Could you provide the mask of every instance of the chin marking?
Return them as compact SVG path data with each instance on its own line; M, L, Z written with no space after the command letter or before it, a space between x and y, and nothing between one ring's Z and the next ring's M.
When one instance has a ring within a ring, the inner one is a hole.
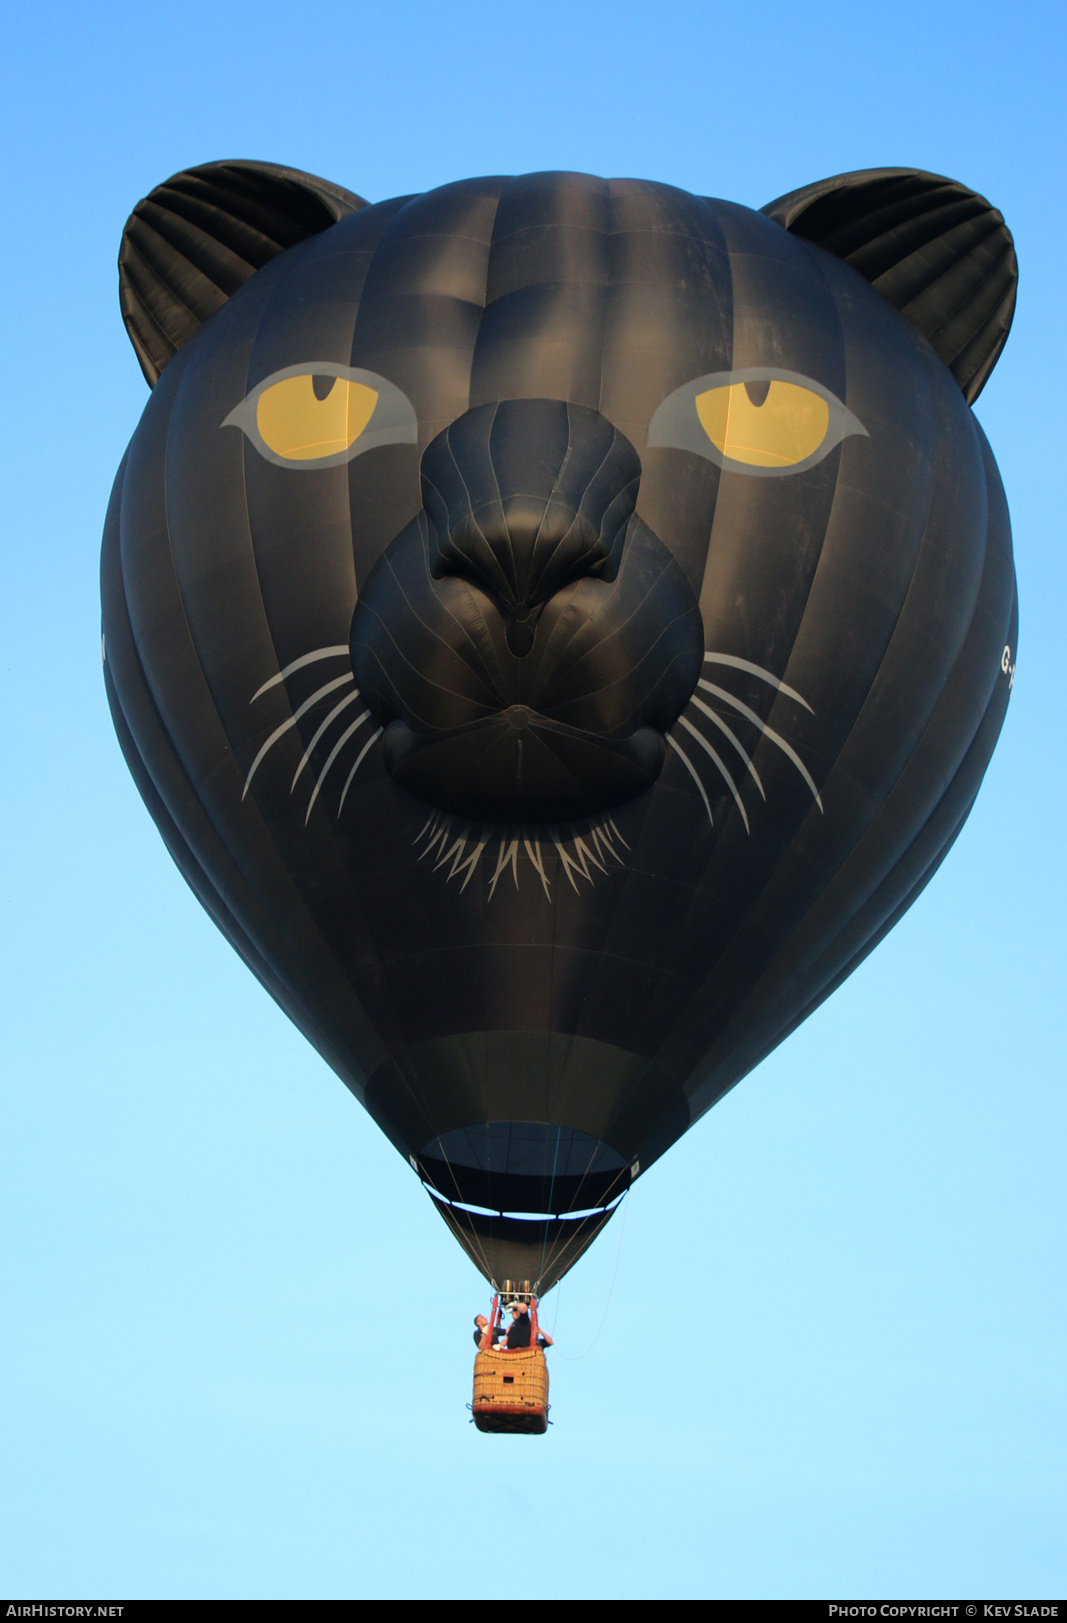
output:
M623 851L630 849L615 823L609 816L583 823L579 829L562 827L532 830L473 825L449 814L433 811L412 843L417 848L417 861L433 857L433 871L443 871L446 882L461 876L460 892L464 891L485 857L482 871L488 881L487 900L491 900L502 877L509 871L516 889L520 887L520 868L531 867L542 885L546 898L551 900L551 880L544 864L554 851L560 872L578 893L580 878L594 885L598 874L607 876L610 864L625 866Z

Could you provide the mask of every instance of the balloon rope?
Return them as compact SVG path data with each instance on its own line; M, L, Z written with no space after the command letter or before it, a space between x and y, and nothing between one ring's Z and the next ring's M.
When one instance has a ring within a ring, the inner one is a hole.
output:
M557 1126L557 1134L553 1160L548 1206L551 1213L561 1133L561 1127ZM546 1215L541 1257L538 1272L538 1286L543 1273L548 1240L550 1219Z
M626 1219L625 1206L627 1202L623 1201L624 1208L619 1240L609 1291L600 1323L591 1343L584 1353L573 1357L559 1352L558 1348L553 1349L555 1353L566 1361L573 1362L581 1361L590 1355L594 1348L604 1327L614 1288L621 1253L623 1237L625 1232Z
M476 1230L470 1214L463 1213L468 1219L468 1228L472 1239L482 1259L482 1270L486 1279L495 1286L495 1282L489 1262ZM457 1198L462 1201L462 1192L443 1146L439 1137L438 1142L447 1168L456 1190ZM449 1202L450 1211L458 1213L462 1210ZM461 1225L459 1215L456 1222Z
M594 1149L579 1181L578 1187L571 1199L571 1210L576 1209L585 1182L588 1177L596 1151ZM558 1266L567 1249L572 1245L579 1236L573 1235L563 1241L559 1251L553 1250L549 1259L553 1266ZM608 1189L602 1193L601 1199L605 1207L612 1197L615 1186L628 1169L624 1167L616 1175ZM549 1220L545 1219L545 1231L540 1268L543 1277L548 1238ZM556 1162L554 1157L552 1189L554 1189ZM557 1154L558 1152L558 1136L557 1132ZM624 1189L623 1196L628 1191Z

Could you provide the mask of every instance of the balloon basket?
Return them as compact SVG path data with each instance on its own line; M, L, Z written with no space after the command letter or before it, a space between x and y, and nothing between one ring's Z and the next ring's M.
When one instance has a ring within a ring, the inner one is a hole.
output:
M545 1356L538 1348L479 1351L475 1357L472 1414L479 1431L541 1435L547 1430L549 1378Z

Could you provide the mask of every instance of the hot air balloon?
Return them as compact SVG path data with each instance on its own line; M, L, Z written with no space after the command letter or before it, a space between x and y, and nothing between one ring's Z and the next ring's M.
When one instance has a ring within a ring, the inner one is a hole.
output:
M119 259L122 316L152 392L114 484L101 557L105 680L120 745L151 815L187 882L245 962L397 1147L478 1269L504 1291L545 1292L576 1262L636 1179L840 984L908 908L935 872L970 811L1006 713L1016 658L1017 608L1008 514L997 467L971 407L1005 343L1015 303L1015 252L1000 213L960 183L909 169L872 170L828 178L756 210L653 183L561 173L471 180L376 204L291 168L235 160L182 171L135 206Z

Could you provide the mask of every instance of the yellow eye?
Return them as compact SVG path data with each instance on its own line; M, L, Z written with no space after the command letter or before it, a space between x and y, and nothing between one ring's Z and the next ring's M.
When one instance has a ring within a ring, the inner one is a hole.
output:
M696 413L702 427L721 454L732 461L756 467L790 467L812 456L825 439L829 425L829 408L825 399L811 390L790 382L775 379L761 382L739 382L708 390L695 396Z
M316 379L311 373L286 378L265 389L256 401L256 426L265 445L278 456L292 461L311 461L344 453L357 440L369 422L379 398L378 391L362 383L342 377Z
M716 463L726 471L748 476L773 477L797 475L817 464L848 436L868 437L866 428L835 394L814 379L775 368L754 367L733 372L720 372L695 378L669 395L653 413L648 429L648 446L688 451Z
M347 463L364 453L383 446L418 443L418 424L413 404L398 387L380 374L330 361L310 359L271 374L255 386L224 418L221 427L238 427L264 459L293 472L313 472Z

